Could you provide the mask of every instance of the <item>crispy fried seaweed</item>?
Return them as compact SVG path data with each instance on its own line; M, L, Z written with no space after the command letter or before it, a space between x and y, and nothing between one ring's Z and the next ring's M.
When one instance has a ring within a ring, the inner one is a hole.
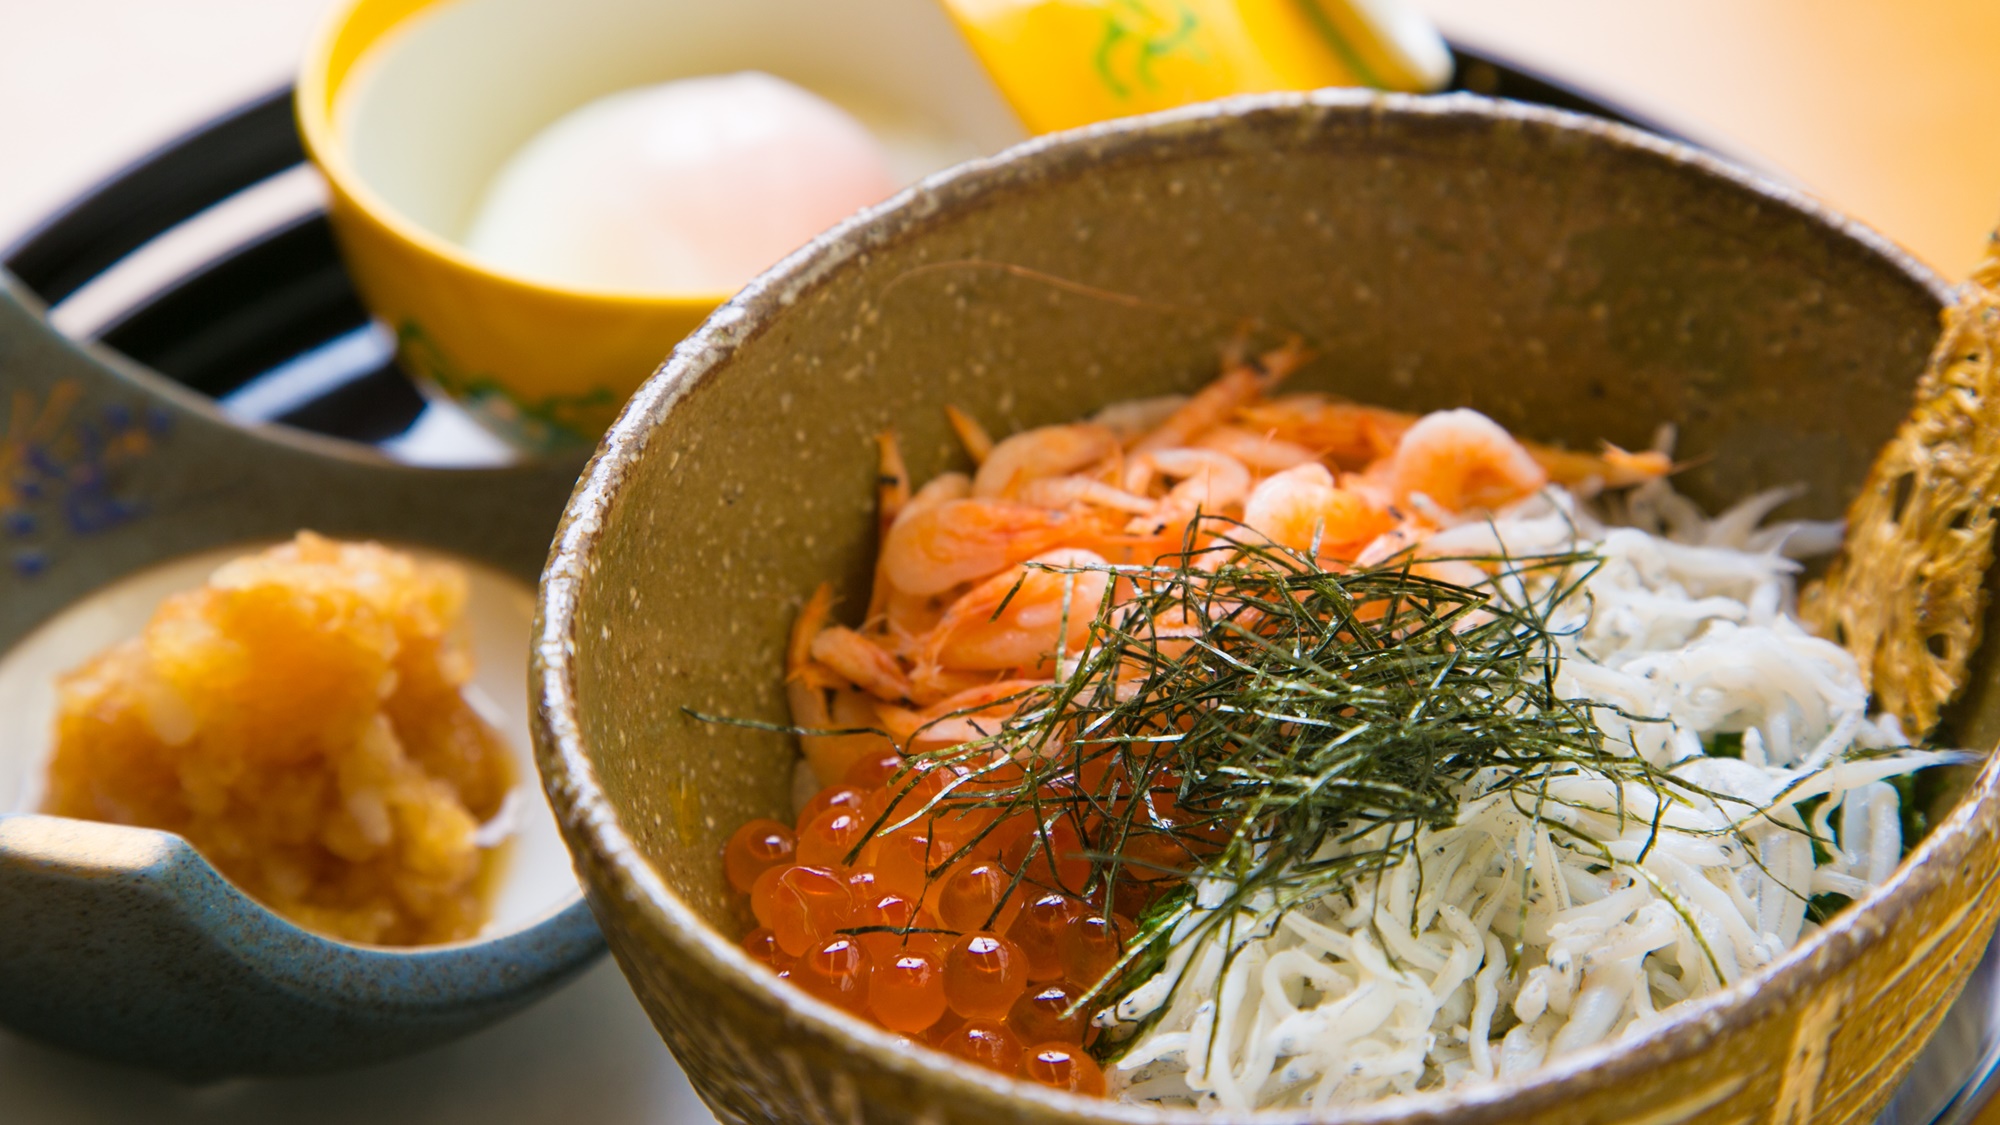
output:
M1850 510L1844 548L1823 581L1806 591L1801 613L1815 629L1847 647L1856 657L1879 707L1898 716L1912 739L1923 739L1937 724L1941 709L1963 685L1967 665L1978 644L2000 495L2000 256L2000 235L1943 319L1943 331L1918 385L1912 411L1879 456Z

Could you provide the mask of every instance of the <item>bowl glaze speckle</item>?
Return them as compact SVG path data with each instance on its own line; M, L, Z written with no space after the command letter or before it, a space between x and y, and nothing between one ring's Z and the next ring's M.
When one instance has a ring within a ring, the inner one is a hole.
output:
M960 463L940 408L956 403L1000 432L1078 417L1109 401L1196 387L1214 373L1218 348L1246 319L1270 334L1300 333L1319 356L1289 384L1415 411L1468 404L1532 439L1645 447L1661 421L1679 426L1683 491L1712 508L1768 486L1806 485L1791 514L1836 518L1907 405L1948 288L1891 244L1799 195L1696 152L1616 125L1467 96L1428 99L1331 91L1240 99L1048 137L936 178L827 234L756 281L685 342L624 410L572 498L544 578L532 684L543 777L613 952L703 1096L726 1121L996 1122L1213 1121L1211 1117L1073 1098L1012 1081L913 1046L792 990L744 955L717 853L737 823L786 811L793 746L782 736L697 722L684 709L783 722L782 655L787 624L803 596L824 576L844 580L848 605L864 602L873 551L871 434L895 425L918 479ZM1565 1057L1524 1079L1358 1107L1334 1120L1410 1123L1868 1121L1879 1108L1983 951L1996 914L1996 774L1988 765L1888 886L1739 987L1672 1009L1642 1034ZM1971 688L1951 737L1984 749L2000 734L2000 679L1988 665Z

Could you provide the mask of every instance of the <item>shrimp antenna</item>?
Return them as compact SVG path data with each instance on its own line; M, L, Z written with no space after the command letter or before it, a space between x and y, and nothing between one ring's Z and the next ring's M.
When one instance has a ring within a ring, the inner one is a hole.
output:
M964 258L929 263L911 268L894 277L882 291L884 298L905 280L925 274L948 270L969 269L993 270L1023 279L1040 283L1064 292L1136 310L1218 317L1214 310L1190 305L1151 299L1103 288L1017 264L978 258Z

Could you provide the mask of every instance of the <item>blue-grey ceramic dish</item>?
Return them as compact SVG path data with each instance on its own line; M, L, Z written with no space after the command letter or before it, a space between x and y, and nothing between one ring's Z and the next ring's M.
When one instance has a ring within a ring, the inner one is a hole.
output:
M178 836L31 814L34 746L47 737L27 708L7 706L0 695L0 870L0 1022L63 1048L197 1078L316 1071L368 1063L430 1046L485 1025L544 994L601 954L602 943L551 828L540 855L522 841L509 880L532 870L546 896L508 909L481 940L411 951L351 945L305 932L245 897ZM478 470L435 470L398 465L362 447L279 429L238 427L199 397L107 352L79 347L52 331L33 297L0 276L0 654L29 652L77 602L174 560L291 537L299 528L436 550L512 578L524 607L577 464L530 464ZM518 621L523 668L527 620ZM543 810L530 788L530 819ZM532 786L523 744L521 778Z

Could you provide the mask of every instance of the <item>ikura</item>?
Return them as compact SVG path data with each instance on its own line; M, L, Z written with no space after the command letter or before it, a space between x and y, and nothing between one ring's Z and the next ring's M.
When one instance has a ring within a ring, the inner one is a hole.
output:
M802 956L816 944L829 938L841 927L848 924L853 908L852 895L844 880L829 869L793 865L768 868L752 887L750 907L759 922L773 931L778 945L790 956Z
M760 875L770 867L790 862L796 853L796 837L791 828L774 820L758 819L746 823L731 837L724 854L726 876L733 887L740 893L749 893Z
M830 868L844 864L852 850L861 844L866 834L866 823L858 811L839 807L830 807L801 829L796 838L797 859L799 863Z
M952 1010L969 1019L1005 1019L1027 983L1025 956L1011 941L992 933L973 933L961 937L947 952L945 966L945 992Z
M1046 892L1027 904L1016 917L1007 934L1022 950L1027 959L1028 978L1033 981L1047 981L1061 978L1064 971L1061 951L1064 935L1085 910L1080 903L1058 892Z
M1085 986L1059 981L1032 986L1014 1005L1007 1019L1008 1026L1025 1043L1061 1042L1078 1046L1086 1042L1092 1030L1087 1013L1081 1011L1065 1018L1065 1014L1073 1003L1083 994Z
M858 1014L867 1011L873 967L869 954L857 942L847 936L836 936L813 949L795 965L791 979L797 986L818 998Z
M1162 864L1122 874L1107 897L1090 855L1093 843L1068 815L996 814L939 803L978 800L978 789L949 769L910 772L896 753L868 753L853 762L839 783L824 788L802 807L793 827L768 819L751 820L732 835L723 851L724 872L755 924L741 944L746 953L807 993L889 1030L989 1068L1056 1088L1101 1096L1105 1076L1085 1050L1094 1035L1086 1012L1064 1014L1118 960L1133 923L1104 908L1151 898L1171 882L1154 878Z
M1036 1045L1026 1049L1019 1065L1021 1075L1031 1081L1060 1089L1093 1096L1103 1096L1106 1091L1105 1077L1099 1065L1080 1047L1067 1043L1050 1042Z
M1022 896L1010 894L1014 878L999 862L983 862L956 871L945 884L938 900L937 914L946 927L963 932L989 929L1005 933L1020 912Z
M942 959L935 954L916 950L908 950L877 966L872 978L869 1013L884 1027L907 1034L918 1034L935 1025L947 1010L947 1004Z

